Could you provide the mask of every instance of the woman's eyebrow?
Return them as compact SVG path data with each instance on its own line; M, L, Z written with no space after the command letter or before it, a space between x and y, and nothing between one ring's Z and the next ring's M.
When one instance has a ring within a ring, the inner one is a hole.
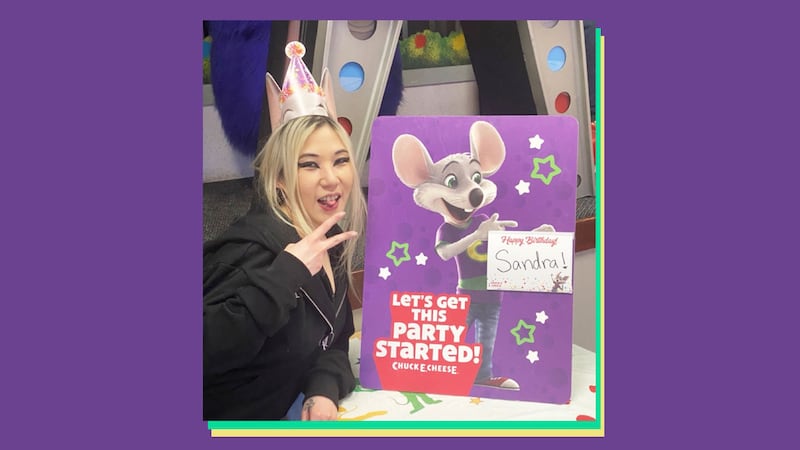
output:
M310 152L306 152L299 155L298 159L307 158L319 158L320 156L321 155L314 153ZM338 156L342 154L346 155L350 152L346 149L341 149L334 152L334 156Z

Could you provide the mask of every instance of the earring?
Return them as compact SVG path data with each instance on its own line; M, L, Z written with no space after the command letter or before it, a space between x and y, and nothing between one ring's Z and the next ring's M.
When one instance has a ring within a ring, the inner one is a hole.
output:
M281 205L285 204L286 200L286 198L285 194L281 188L277 188L277 190L278 204Z

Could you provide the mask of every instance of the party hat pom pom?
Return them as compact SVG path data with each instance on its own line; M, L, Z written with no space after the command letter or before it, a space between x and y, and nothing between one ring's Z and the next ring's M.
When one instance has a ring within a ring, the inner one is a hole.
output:
M291 58L295 56L299 57L303 57L306 51L305 47L302 43L297 41L293 41L288 44L285 48L285 52L287 57Z

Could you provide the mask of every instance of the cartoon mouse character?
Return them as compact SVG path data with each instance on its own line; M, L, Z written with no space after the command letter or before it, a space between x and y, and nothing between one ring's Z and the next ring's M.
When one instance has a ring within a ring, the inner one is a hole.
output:
M568 275L561 275L561 272L559 272L554 276L550 275L553 282L553 286L550 292L560 292L563 288L569 277Z
M471 125L469 133L470 153L457 153L451 154L434 163L423 143L410 133L397 136L393 146L392 155L396 175L407 186L414 189L413 197L417 205L441 215L445 222L437 229L435 250L444 261L455 257L458 274L457 292L469 295L471 299L466 326L475 326L475 339L483 346L483 359L475 381L476 385L505 389L518 390L520 385L510 377L494 376L492 369L492 357L499 319L502 297L502 291L490 291L486 289L486 260L485 245L489 231L519 226L514 220L499 220L499 213L490 216L476 211L493 202L497 194L497 186L487 178L499 170L505 159L505 145L498 131L489 122L477 121ZM542 225L534 231L555 231L551 225Z

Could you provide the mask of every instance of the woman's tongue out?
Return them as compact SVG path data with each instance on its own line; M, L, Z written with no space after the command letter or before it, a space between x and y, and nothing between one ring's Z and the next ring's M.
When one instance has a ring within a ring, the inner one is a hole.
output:
M326 211L334 211L337 209L341 195L339 194L330 194L332 195L327 195L317 200L318 204Z

